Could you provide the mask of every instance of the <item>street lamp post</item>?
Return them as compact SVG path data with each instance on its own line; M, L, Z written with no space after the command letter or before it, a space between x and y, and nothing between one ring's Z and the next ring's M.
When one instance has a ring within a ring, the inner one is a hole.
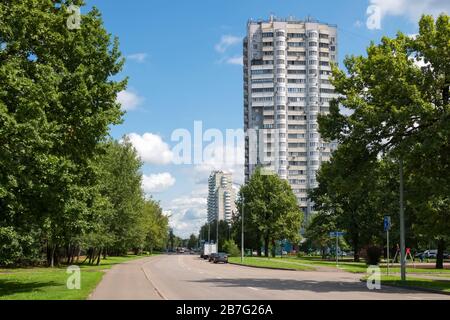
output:
M210 234L210 224L208 221L208 242L209 244L211 240L210 237L211 239Z
M217 252L219 252L219 217L217 214L216 225L216 240Z
M244 257L244 213L245 201L245 197L243 194L242 208L241 225L241 263L243 263Z
M405 247L405 232L404 213L403 194L404 190L403 171L403 161L401 157L399 160L400 188L400 213L399 211L400 219L400 248L401 270L401 280L404 281L406 280L406 270Z

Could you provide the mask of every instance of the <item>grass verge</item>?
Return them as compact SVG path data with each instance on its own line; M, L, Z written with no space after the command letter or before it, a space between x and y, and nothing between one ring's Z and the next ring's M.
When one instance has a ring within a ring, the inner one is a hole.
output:
M400 276L387 276L383 275L381 278L381 285L387 285L410 288L416 289L420 289L431 290L441 293L450 294L450 280L444 280L428 279L413 277L407 277L406 281L401 280ZM366 277L363 278L366 279Z
M441 277L450 277L450 269L436 269L431 266L428 268L421 268L417 267L415 268L410 265L406 270L407 273L416 274L426 274L433 275ZM296 262L303 264L306 264L314 266L323 266L327 267L336 268L336 263L335 261L315 259L295 258L281 258L285 261ZM365 262L339 261L339 268L348 272L357 273L367 273L367 266ZM390 273L400 273L400 267L390 267ZM382 273L387 273L387 267L382 264L381 269Z
M279 259L269 258L271 259L266 258L246 257L245 258L243 263L241 263L240 257L230 257L229 262L233 263L247 266L262 267L269 268L288 269L292 269L302 271L312 271L316 269L312 266L306 266L296 263L287 262L289 261L284 262L276 261Z
M136 259L143 258L149 256L138 256L131 255L120 257L109 257L106 260L102 260L100 266L80 265L81 275L81 290L69 290L66 285L66 281L70 275L66 273L66 267L45 268L41 267L32 268L0 269L0 300L85 300L102 279L104 273L102 270L109 269L114 265Z

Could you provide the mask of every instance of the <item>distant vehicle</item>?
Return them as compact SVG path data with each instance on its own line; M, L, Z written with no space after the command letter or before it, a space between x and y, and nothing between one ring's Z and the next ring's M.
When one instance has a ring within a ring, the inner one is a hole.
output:
M211 253L208 258L209 263L210 262L214 261L215 257L219 254L217 253Z
M416 253L415 256L416 257L422 260L423 259L433 259L437 257L437 250L424 250L426 251Z
M223 252L219 252L218 254L214 254L213 262L216 263L224 262L222 263L228 263L228 256L227 254Z
M211 244L205 243L203 246L203 251L202 249L200 257L204 259L208 259L211 254L213 253L217 253L217 245L215 244Z
M437 250L428 250L424 251L424 257L427 258L431 258L433 259L437 257Z

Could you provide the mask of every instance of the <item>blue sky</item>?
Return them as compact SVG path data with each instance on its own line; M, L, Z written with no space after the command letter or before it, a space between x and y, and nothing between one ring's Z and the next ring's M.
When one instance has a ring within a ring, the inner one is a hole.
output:
M214 128L224 131L228 129L241 129L243 125L242 86L242 39L245 35L247 21L251 19L267 18L272 14L279 18L291 16L300 19L310 16L324 22L338 25L339 60L350 54L363 54L370 41L378 42L382 35L393 36L399 30L408 34L416 34L418 17L423 13L436 14L450 9L450 0L342 0L338 1L266 0L176 0L164 1L142 0L119 1L103 0L86 0L88 7L95 6L101 10L106 29L112 34L119 37L121 50L127 61L121 76L129 76L129 85L127 91L121 93L119 98L127 112L124 118L124 123L111 129L112 137L119 139L128 134L144 161L144 189L146 193L161 201L164 211L171 215L171 224L178 235L186 237L206 221L206 180L212 168L231 170L237 183L242 182L242 167L238 164L224 165L173 165L171 150L175 143L171 141L172 132L180 127L193 132L194 121L202 121L203 129ZM366 24L373 11L379 19L379 25Z

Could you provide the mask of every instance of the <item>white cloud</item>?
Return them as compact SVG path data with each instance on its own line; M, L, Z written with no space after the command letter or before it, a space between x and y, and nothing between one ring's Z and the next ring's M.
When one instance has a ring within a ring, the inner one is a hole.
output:
M133 145L141 159L143 162L151 164L167 164L171 163L173 158L173 154L169 147L169 145L163 141L159 135L148 133L143 134L142 136L136 133L131 133L127 135L127 136L131 143Z
M219 43L215 45L215 50L220 53L225 53L229 47L233 46L241 42L243 38L239 37L230 35L223 35Z
M133 92L128 90L120 91L117 95L117 102L121 104L121 106L122 110L126 111L135 110L144 100L144 99Z
M190 195L180 197L172 200L167 207L166 214L170 214L169 225L173 228L176 235L187 239L191 233L198 234L200 228L207 220L206 208L207 202L207 189L204 188L192 191Z
M143 175L142 186L143 189L146 194L154 193L158 193L166 190L175 184L176 180L169 172L165 172L163 173L154 174L148 175Z
M147 53L134 53L136 54L131 54L127 56L128 59L134 61L138 63L142 63L145 62L146 58L148 57Z
M236 57L227 58L226 61L227 64L230 64L243 66L243 56L234 56Z
M436 16L441 13L444 12L448 13L450 10L450 1L446 0L370 0L370 4L376 6L380 9L381 19L387 16L406 16L413 22L417 22L422 14L431 14Z

